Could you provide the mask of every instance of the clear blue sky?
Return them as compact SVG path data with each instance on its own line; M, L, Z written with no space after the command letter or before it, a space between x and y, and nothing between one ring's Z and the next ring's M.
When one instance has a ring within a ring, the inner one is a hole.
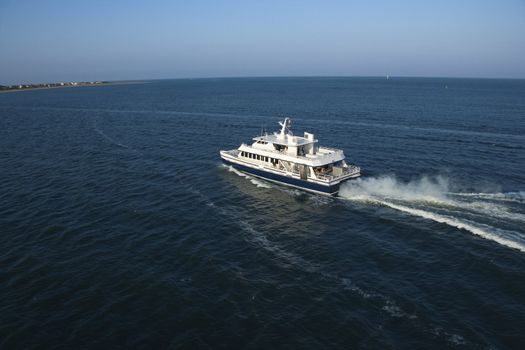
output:
M111 1L87 0L0 0L0 84L79 80L108 80L231 76L316 76L320 75L353 76L437 76L525 78L525 0L443 0L437 1L415 0L411 1L395 0L237 0L191 0L177 1L115 0Z

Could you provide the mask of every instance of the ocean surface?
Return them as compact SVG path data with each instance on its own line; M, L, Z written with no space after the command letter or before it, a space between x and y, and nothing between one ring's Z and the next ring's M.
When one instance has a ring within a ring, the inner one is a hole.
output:
M0 94L0 349L127 349L131 348L304 349L522 349L525 344L525 80L509 80L389 78L268 78L169 80L129 84L26 91ZM323 145L344 149L349 162L363 167L363 178L342 185L339 198L315 195L249 177L220 164L219 150L235 148L263 131L274 132L285 115L291 118L294 133L313 132Z

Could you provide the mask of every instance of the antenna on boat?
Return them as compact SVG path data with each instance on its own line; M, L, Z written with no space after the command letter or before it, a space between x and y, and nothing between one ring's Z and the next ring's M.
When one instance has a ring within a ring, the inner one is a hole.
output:
M286 134L286 129L289 128L289 127L291 123L289 118L287 117L286 117L283 122L279 122L282 128L281 129L279 137L282 139L284 139Z

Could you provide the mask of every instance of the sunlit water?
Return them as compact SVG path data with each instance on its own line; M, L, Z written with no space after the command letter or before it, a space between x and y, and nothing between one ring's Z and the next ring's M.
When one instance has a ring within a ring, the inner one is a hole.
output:
M4 348L90 347L151 348L316 348L520 348L525 342L525 148L525 81L514 80L330 78L215 79L160 81L137 84L0 93L0 346ZM314 132L321 144L344 149L348 159L363 168L363 177L342 186L339 198L314 195L252 178L220 164L218 150L235 148L265 130L273 131L284 115L292 118L292 130Z

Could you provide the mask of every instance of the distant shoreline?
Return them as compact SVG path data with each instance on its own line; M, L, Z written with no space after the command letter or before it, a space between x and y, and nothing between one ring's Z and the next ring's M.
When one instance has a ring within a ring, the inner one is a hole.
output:
M15 87L6 89L0 89L0 93L6 93L37 90L48 89L72 88L79 87L95 87L99 86L120 85L135 84L146 83L149 81L104 81L100 82L96 82L92 83L88 82L64 83L64 85L59 85L62 83L55 83L33 84L28 84L10 85L13 86L29 86L20 88ZM36 86L30 86L32 85L38 85ZM52 86L45 86L50 85Z

